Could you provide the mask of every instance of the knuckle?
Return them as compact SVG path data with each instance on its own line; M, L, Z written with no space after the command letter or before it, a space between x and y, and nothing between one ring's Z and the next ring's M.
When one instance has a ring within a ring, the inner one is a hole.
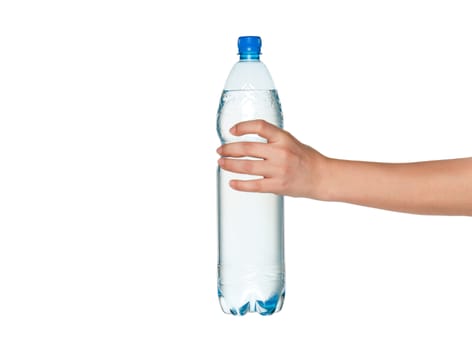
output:
M252 185L254 191L257 192L262 192L263 188L263 186L262 181L254 181Z
M286 131L282 130L282 133L280 137L280 143L286 147L288 147L293 144L290 134L289 135Z
M246 155L250 154L253 150L253 144L248 142L247 143L243 143L242 146L242 152L245 156Z
M252 161L243 161L241 165L243 171L247 173L251 173L254 169L254 165Z
M282 130L284 139L288 141L288 140L293 139L294 139L293 135L289 132L285 130Z
M259 132L263 132L265 130L266 126L266 122L264 120L260 119L259 119L257 120L256 121L256 128L258 131Z
M279 176L280 180L284 183L286 183L290 177L290 168L287 166L281 166L279 170Z
M239 130L239 126L240 127L238 123L237 123L231 128L231 132L236 135L238 135Z
M231 160L224 158L222 158L220 164L220 166L222 169L230 171L233 170L233 163L232 165Z
M282 145L289 146L293 146L293 145L298 143L298 142L295 137L287 131L283 129L281 129L280 132L280 142Z
M290 183L290 182L287 178L283 177L284 178L281 178L279 182L279 186L281 190L281 192L286 192L289 187Z
M230 185L233 189L237 190L241 190L242 186L241 187L240 181L236 180L232 180L230 183Z
M281 148L278 153L278 156L282 164L287 164L290 160L292 156L292 152L289 150L285 148Z

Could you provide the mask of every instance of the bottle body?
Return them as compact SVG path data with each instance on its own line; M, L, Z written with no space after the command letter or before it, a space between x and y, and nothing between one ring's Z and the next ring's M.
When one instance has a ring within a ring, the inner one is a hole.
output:
M251 180L257 176L232 173L218 167L218 293L221 306L224 312L242 316L248 312L257 312L263 315L269 315L280 310L283 303L285 292L283 197L267 193L252 193L233 190L229 185L231 179ZM267 142L257 135L245 135L237 137L229 133L229 129L238 122L246 120L263 119L279 127L283 127L283 119L279 99L269 73L261 61L238 62L231 72L221 97L218 113L217 129L222 143L246 141L257 142Z

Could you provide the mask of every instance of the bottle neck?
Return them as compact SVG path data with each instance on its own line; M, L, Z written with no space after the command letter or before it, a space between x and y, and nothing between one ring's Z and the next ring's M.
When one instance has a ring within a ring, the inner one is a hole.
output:
M240 61L259 61L259 54L249 53L243 53L245 54L240 54Z

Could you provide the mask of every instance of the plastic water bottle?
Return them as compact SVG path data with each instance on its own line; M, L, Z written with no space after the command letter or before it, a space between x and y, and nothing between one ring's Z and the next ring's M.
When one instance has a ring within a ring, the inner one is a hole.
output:
M226 314L243 315L249 312L257 312L262 315L270 315L280 310L284 300L285 290L283 196L266 193L252 193L233 190L229 185L230 179L240 179L249 180L259 177L232 173L218 167L218 236L219 240L218 261L218 294L221 307ZM266 67L259 59L261 44L261 37L247 36L239 38L238 43L240 60L235 64L228 77L222 94L218 111L217 130L222 143L246 141L257 142L268 142L257 135L244 135L237 138L228 131L236 123L247 120L262 119L282 128L283 119L278 95L270 74Z

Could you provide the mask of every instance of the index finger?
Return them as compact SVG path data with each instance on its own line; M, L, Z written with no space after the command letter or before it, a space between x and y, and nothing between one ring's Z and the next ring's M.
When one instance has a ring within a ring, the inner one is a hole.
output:
M261 119L256 119L258 120L253 120L241 122L234 125L230 130L231 133L236 136L239 136L247 134L256 134L268 140L268 142L276 142L280 140L284 133L282 129L266 121Z

